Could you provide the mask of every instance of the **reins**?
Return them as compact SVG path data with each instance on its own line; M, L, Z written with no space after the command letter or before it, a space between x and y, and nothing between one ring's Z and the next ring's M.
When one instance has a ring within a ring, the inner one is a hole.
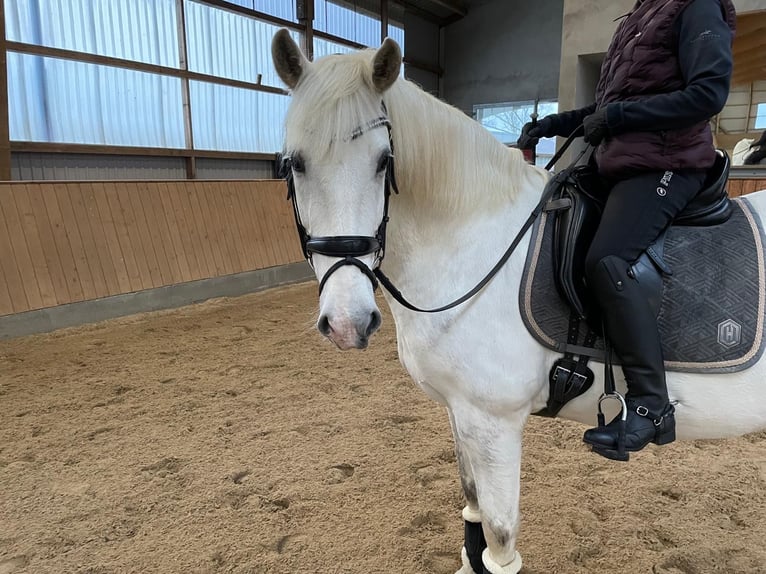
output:
M374 291L381 284L399 304L410 310L422 313L437 313L451 309L469 300L483 289L497 274L512 255L526 233L543 210L556 189L566 179L588 149L587 146L569 166L554 176L548 183L540 199L504 253L490 271L469 292L447 304L433 309L423 309L409 302L380 268L385 252L386 227L389 220L388 211L391 194L399 194L395 178L393 139L385 105L382 104L383 115L354 130L349 139L353 141L370 130L384 127L388 130L390 150L386 167L383 216L374 236L352 236L348 235L313 237L308 234L302 222L297 204L293 172L295 168L292 156L284 156L282 167L284 171L288 189L288 200L292 201L295 221L303 253L309 264L313 267L312 254L316 253L327 256L340 258L325 272L319 283L320 295L330 276L339 269L348 265L356 267L371 281ZM576 137L583 135L581 125L569 137L544 168L547 172L560 159ZM358 258L373 253L376 257L371 269Z
M448 304L433 309L424 309L416 306L408 301L378 266L372 272L378 279L380 283L398 303L410 310L423 313L437 313L451 309L469 300L483 289L497 274L509 259L526 233L540 214L550 198L557 188L559 183L565 181L569 174L574 168L588 149L587 146L569 166L554 176L547 186L540 200L528 217L516 235L507 249L494 266L473 288L462 296ZM562 156L574 140L582 134L582 125L570 135L562 146L546 165L544 169L548 172Z

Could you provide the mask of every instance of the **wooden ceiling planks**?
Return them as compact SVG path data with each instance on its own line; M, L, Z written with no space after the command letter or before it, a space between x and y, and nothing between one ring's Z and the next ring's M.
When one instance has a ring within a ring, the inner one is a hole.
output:
M735 37L733 49L734 55L733 85L749 84L757 81L766 80L766 10L753 13L739 15L737 19L737 32Z

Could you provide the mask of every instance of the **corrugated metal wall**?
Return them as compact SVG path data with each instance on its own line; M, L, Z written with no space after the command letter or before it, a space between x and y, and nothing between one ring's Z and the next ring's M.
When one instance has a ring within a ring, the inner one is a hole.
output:
M68 154L60 153L25 153L12 153L12 179L29 181L50 180L84 181L101 180L179 180L186 178L186 167L183 158L173 157ZM219 180L232 179L270 179L274 177L273 162L262 160L209 158L196 158L196 174L198 179L215 179Z
M269 161L230 159L197 158L196 163L197 179L216 179L220 180L229 179L272 179L274 176L274 169L273 162Z
M10 134L12 141L23 141L172 148L185 148L182 81L178 78L114 67L14 52L8 52ZM7 36L10 40L178 68L179 58L175 0L5 0ZM270 153L281 150L283 123L289 101L287 96L192 80L189 85L194 149ZM278 26L191 0L184 0L189 70L215 76L282 87L271 62L270 41ZM183 160L176 158L147 158L66 154L54 159L54 155L19 153L13 156L12 176L22 179L74 179L183 177ZM380 44L379 0L363 0L350 9L327 0L317 0L316 28L371 47ZM245 167L239 162L198 161L198 177L241 177L245 174L271 172L271 168L257 162ZM239 0L234 3L296 22L295 2L284 0ZM315 57L351 50L347 46L315 37ZM403 15L393 8L388 33L404 47ZM230 176L225 173L225 165L235 170Z
M10 136L12 141L24 141L174 148L185 147L183 112L180 79L126 69L74 61L9 52L8 56Z
M73 181L127 179L167 179L174 180L186 178L186 168L183 158L150 156L127 156L53 153L13 153L11 157L12 180L68 180Z
M5 0L6 18L6 38L10 40L96 54L178 68L179 60L175 0L123 0L115 1L93 0Z

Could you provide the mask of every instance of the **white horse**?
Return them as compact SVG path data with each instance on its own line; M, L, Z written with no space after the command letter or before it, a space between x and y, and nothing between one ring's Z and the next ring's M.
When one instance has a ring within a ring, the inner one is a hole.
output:
M297 210L308 237L320 237L312 262L321 287L318 329L341 349L364 348L381 321L369 272L377 263L405 296L418 306L435 307L453 300L473 287L493 266L538 201L549 174L524 162L521 152L503 146L475 121L399 77L402 58L398 44L387 38L380 48L308 61L285 29L273 37L272 52L276 69L293 94L286 120L285 156L290 159ZM459 470L466 501L463 518L483 532L478 561L463 549L461 574L484 571L493 574L518 574L522 565L516 546L518 532L522 430L529 415L545 406L549 394L548 369L559 355L538 344L524 327L517 300L529 239L528 233L508 262L481 292L460 306L441 313L428 314L409 311L385 293L396 325L399 360L428 396L447 407L455 442ZM763 360L743 372L715 376L672 372L666 376L670 397L675 402L679 439L730 437L766 428L766 367ZM385 259L378 261L374 252L365 254L383 219L390 140L394 146L399 194L391 196ZM603 376L596 367L597 378L590 390L560 411L562 417L593 425ZM355 264L332 255L338 238L346 245L357 241ZM766 193L748 196L757 211L766 217Z

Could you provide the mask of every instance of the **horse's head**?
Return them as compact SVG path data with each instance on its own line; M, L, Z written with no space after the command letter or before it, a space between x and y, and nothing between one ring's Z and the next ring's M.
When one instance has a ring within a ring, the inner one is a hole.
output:
M320 283L320 308L317 328L341 349L366 348L370 336L380 327L381 317L374 298L374 288L377 282L371 270L379 263L385 238L386 201L391 170L390 128L382 96L398 78L402 60L400 48L393 40L386 39L378 50L329 56L312 63L307 60L287 30L280 30L272 41L272 55L277 73L293 93L287 116L284 157L304 252L311 262Z

